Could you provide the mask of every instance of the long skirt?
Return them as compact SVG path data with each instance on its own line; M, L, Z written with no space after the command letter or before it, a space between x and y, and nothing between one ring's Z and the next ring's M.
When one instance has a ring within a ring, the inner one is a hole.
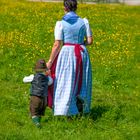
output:
M76 103L77 99L76 97L80 98L83 102L83 113L89 113L90 111L91 102L92 90L92 76L91 65L89 55L87 50L85 46L81 45L81 46L83 49L83 51L81 51L82 61L83 68L82 79L82 83L81 88L77 96L78 84L78 82L79 76L77 80L76 77L76 59L74 49L75 46L71 45L69 46L63 46L59 54L57 61L55 72L54 88L53 93L54 91L53 107L54 115L64 115L68 116L75 115L79 113Z

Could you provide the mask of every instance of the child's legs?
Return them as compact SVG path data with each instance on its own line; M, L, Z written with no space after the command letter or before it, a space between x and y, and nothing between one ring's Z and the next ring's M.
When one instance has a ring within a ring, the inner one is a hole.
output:
M30 101L30 111L33 123L39 128L41 128L40 122L41 116L43 114L39 113L42 111L40 111L42 107L43 102L43 98L35 96L31 96Z
M35 116L40 117L41 116L40 111L40 109L42 105L42 99L39 97L35 96L31 96L30 101L30 112L32 117Z
M45 98L42 98L42 102L40 108L40 115L43 116L45 115L45 112L47 104L47 97L43 97Z

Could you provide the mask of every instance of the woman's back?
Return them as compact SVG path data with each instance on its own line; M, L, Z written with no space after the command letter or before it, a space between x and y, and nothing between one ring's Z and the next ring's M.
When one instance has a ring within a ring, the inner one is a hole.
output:
M62 26L63 30L62 28L63 34L63 42L66 43L79 44L83 44L84 42L84 38L86 34L86 27L83 19L79 18L78 18L76 22L72 24L66 21L62 20Z

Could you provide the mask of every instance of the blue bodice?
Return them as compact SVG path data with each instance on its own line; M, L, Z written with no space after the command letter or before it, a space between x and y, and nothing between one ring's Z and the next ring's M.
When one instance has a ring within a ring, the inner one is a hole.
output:
M73 24L71 24L63 20L62 21L63 31L62 29L63 42L66 43L81 44L85 43L84 42L84 38L86 35L86 27L84 22L83 19L79 18L76 20L78 21Z

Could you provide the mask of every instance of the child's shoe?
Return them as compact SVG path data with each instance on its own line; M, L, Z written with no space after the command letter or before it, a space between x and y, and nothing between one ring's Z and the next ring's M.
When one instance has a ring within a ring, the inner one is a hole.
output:
M41 128L40 120L41 118L36 116L31 118L33 119L32 120L34 124L35 124L37 128Z
M37 128L41 128L40 129L42 128L40 123L36 123L38 124L35 124Z

